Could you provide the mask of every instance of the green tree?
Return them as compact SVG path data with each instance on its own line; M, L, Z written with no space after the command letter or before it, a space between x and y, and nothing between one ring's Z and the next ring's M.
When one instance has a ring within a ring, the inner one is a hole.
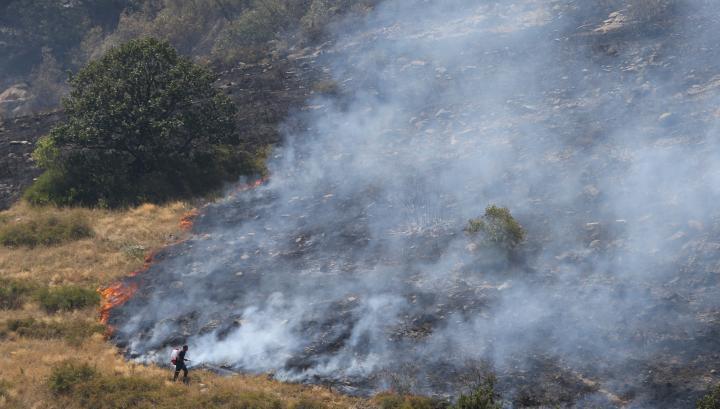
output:
M237 149L240 142L234 126L235 107L229 98L213 86L215 77L208 69L180 56L167 42L149 38L130 41L111 50L103 57L90 63L69 81L73 91L63 102L67 116L66 122L52 130L49 136L42 139L34 153L35 158L46 171L25 195L33 203L51 202L62 205L71 204L119 206L147 201L162 201L174 198L206 193L249 169L248 162Z

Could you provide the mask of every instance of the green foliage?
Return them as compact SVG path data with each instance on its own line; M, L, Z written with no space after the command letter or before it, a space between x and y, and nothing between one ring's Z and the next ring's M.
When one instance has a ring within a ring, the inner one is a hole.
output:
M494 390L495 379L492 377L488 377L482 385L478 386L473 392L468 395L461 395L452 409L502 409L502 404L498 401L498 397Z
M701 399L697 402L696 409L720 409L720 384L711 391Z
M96 290L72 286L64 286L58 287L45 288L38 291L36 295L37 300L44 309L48 312L69 311L98 305L100 301L100 297Z
M42 321L38 321L32 318L26 319L11 319L5 322L5 327L7 331L11 331L22 337L37 339L64 339L69 343L73 345L78 345L85 339L96 333L104 333L105 327L98 323L76 320L57 322L53 321L49 322Z
M483 216L479 218L469 220L468 224L465 229L465 232L472 237L479 237L483 243L493 245L508 250L516 248L526 237L526 232L518 222L513 217L507 208L492 205L487 207Z
M35 285L27 281L4 279L0 279L0 309L4 310L11 309L20 309L26 300L36 289Z
M93 368L86 364L71 360L61 362L54 367L48 382L51 391L56 394L69 394L78 385L84 382L88 382L97 376L97 372Z
M25 246L29 247L54 245L91 237L93 233L91 228L87 221L77 213L63 214L65 215L45 214L39 214L35 217L29 220L23 220L7 223L0 227L0 244L9 247Z
M240 142L234 126L235 107L228 97L212 86L216 77L208 70L179 55L167 42L145 38L131 41L111 50L102 58L92 62L71 79L72 90L70 96L64 103L68 118L65 123L53 129L48 137L41 142L34 154L37 162L49 172L36 183L25 197L33 203L42 203L120 206L148 201L155 202L206 193L237 177L237 172L248 167L235 148Z

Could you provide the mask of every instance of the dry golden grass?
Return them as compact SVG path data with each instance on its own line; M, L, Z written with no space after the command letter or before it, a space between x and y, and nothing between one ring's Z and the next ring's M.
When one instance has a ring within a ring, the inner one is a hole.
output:
M76 213L89 221L94 233L94 237L56 246L41 246L33 248L14 248L0 247L0 277L9 278L31 279L44 285L71 284L94 286L105 285L114 280L142 267L145 253L178 240L183 234L179 224L181 217L191 209L186 203L174 203L166 206L146 205L127 210L115 211L92 209L72 209L34 208L21 202L7 211L0 213L0 217L11 220L32 218L41 213L52 213L69 212Z
M35 208L21 203L0 214L0 220L10 221L31 218L42 213L76 213L90 222L94 233L93 238L51 246L40 246L33 248L12 248L0 247L0 278L26 279L40 286L67 284L102 287L143 266L146 251L138 252L138 247L150 251L179 240L186 234L180 226L180 219L191 209L187 204L177 203L164 206L146 205L127 210L106 210ZM9 332L4 335L0 333L0 407L37 408L68 408L80 407L80 403L53 395L47 383L54 366L68 358L87 363L106 376L128 376L151 380L163 379L166 386L161 395L172 399L180 386L170 385L171 369L139 365L125 360L115 346L105 340L103 334L95 334L78 343L62 339L34 339ZM265 376L240 376L224 377L202 371L191 371L192 383L188 389L182 389L185 398L193 400L203 394L238 394L243 392L264 394L276 398L289 407L303 399L311 399L328 408L349 408L368 407L368 401L336 394L324 388L282 383L270 380ZM9 320L31 318L45 322L96 322L99 314L95 308L49 314L30 298L19 310L0 310L0 328Z

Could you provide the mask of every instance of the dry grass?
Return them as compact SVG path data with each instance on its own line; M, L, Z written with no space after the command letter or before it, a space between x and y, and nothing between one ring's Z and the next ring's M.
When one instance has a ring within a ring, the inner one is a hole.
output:
M60 362L70 359L89 364L106 380L118 377L132 377L140 383L160 382L162 386L156 395L160 406L173 407L179 395L187 402L203 402L213 396L224 398L243 395L273 397L289 408L302 401L321 402L320 407L335 408L368 407L368 401L356 399L333 393L324 388L280 383L263 376L244 376L222 377L208 372L191 371L192 383L188 389L170 384L171 369L138 365L125 360L115 346L105 340L102 334L96 333L73 339L62 336L50 339L38 339L39 335L7 331L8 324L15 320L32 318L37 322L49 325L59 325L86 322L89 326L97 322L98 314L95 308L50 313L43 309L33 297L16 309L0 310L0 341L2 348L0 355L0 408L74 408L82 405L72 398L53 395L47 381L53 370ZM107 285L130 272L143 267L143 253L181 239L185 234L179 223L183 215L191 209L181 202L164 206L144 205L137 208L121 211L78 209L33 208L25 204L19 204L0 215L0 220L30 219L41 214L73 213L90 221L94 233L92 238L50 246L40 246L33 248L0 248L0 278L23 280L39 287L59 285L78 285L92 288Z
M31 219L41 214L74 213L89 220L94 233L93 237L56 246L41 246L33 248L0 248L0 277L5 278L31 279L43 285L75 284L89 286L101 286L142 267L144 253L171 243L181 237L183 233L179 225L180 218L191 209L186 203L176 203L164 206L146 205L123 211L76 209L35 208L22 203L0 214L0 217L10 220Z

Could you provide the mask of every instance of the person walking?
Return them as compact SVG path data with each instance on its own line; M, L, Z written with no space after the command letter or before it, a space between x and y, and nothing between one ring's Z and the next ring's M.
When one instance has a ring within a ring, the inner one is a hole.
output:
M188 345L183 345L182 349L177 355L175 359L175 370L174 375L173 382L177 381L177 379L181 370L183 371L183 384L189 384L188 374L188 370L185 362L190 360L185 358L186 354L188 350Z

